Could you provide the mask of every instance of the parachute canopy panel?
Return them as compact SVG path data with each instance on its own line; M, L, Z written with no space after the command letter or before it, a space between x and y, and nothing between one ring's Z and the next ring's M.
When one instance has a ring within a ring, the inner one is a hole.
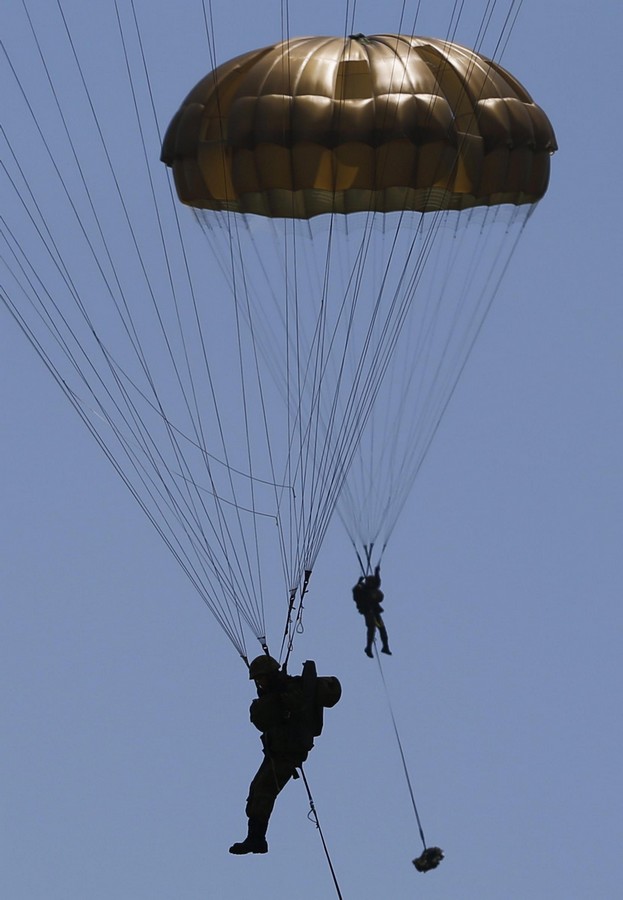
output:
M191 91L168 127L162 150L162 160L173 169L179 200L192 207L291 218L309 218L324 213L374 211L461 209L502 204L533 204L547 191L551 154L558 148L550 121L518 81L495 62L455 43L427 38L386 34L369 36L297 38L243 54L212 71Z

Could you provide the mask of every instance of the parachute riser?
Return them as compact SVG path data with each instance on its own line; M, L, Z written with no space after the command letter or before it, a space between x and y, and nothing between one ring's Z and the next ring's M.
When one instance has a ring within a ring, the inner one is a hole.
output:
M282 650L287 644L287 649L283 665L285 670L293 647L294 637L295 634L302 634L304 630L302 620L304 608L303 599L308 590L310 578L312 573L312 569L305 569L302 584L300 587L300 593L296 615L293 620L293 614L295 609L297 593L298 588L295 586L290 589L287 615L282 641Z
M374 549L374 541L368 545L363 545L363 549L365 558L365 563L357 547L353 542L354 549L359 563L362 575L366 576L372 574L375 568L372 560L372 556ZM376 566L380 567L385 546L384 546L378 558Z

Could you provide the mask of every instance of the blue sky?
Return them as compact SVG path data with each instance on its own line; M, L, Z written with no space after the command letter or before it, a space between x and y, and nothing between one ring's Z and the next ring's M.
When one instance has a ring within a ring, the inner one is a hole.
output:
M297 640L296 661L314 657L322 674L338 674L345 690L307 764L307 775L343 896L360 900L381 896L481 900L615 898L621 887L621 597L623 329L619 153L623 128L618 110L620 10L605 0L593 4L524 2L503 59L552 119L559 143L549 191L532 218L383 560L386 619L395 655L382 662L428 843L443 846L447 857L437 871L419 876L409 861L422 850L377 665L363 655L364 631L349 594L358 566L338 521L333 522L314 571L304 633ZM266 857L233 858L226 848L244 835L243 799L260 757L259 740L246 715L252 692L239 658L4 308L0 328L2 561L0 565L3 828L2 895L13 900L174 900L287 897L316 900L336 895L301 781L289 785L276 804ZM173 11L158 2L138 6L148 47L162 49L162 72L153 76L164 119L209 66L191 26L200 4L187 0ZM219 60L280 37L279 6L214 2ZM331 2L289 7L292 34L341 33L344 17ZM394 31L399 3L357 5L356 31ZM9 0L3 39L10 54L27 61L22 2ZM452 5L425 1L418 30L431 36L446 33ZM103 4L67 3L79 41L86 42ZM483 3L472 1L463 15L456 39L470 45L483 15ZM100 101L113 104L112 79L102 66ZM41 23L55 8L40 1L28 7ZM59 45L52 26L43 31L46 54ZM4 217L16 214L3 192Z

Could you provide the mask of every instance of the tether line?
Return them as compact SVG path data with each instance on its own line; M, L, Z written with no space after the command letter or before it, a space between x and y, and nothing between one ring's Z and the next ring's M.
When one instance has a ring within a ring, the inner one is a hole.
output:
M299 769L303 780L308 797L310 806L310 812L309 816L314 822L318 830L336 891L338 897L343 900L343 896L341 892L335 871L321 827L315 805L306 776L302 764Z
M396 721L389 693L385 679L379 655L376 651L375 645L375 653L385 692L395 734L398 745L405 777L413 808L424 850L427 849L424 833L416 803L413 789L406 762L405 756Z

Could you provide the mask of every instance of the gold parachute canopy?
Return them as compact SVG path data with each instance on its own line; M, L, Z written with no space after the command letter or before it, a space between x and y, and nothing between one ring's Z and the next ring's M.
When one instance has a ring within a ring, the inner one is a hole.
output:
M459 209L502 204L533 204L547 191L551 155L558 147L548 117L513 76L496 63L460 45L441 40L392 34L367 36L296 38L243 54L213 70L194 87L169 125L162 147L162 161L172 168L179 200L195 208L304 219L326 213L373 211Z

